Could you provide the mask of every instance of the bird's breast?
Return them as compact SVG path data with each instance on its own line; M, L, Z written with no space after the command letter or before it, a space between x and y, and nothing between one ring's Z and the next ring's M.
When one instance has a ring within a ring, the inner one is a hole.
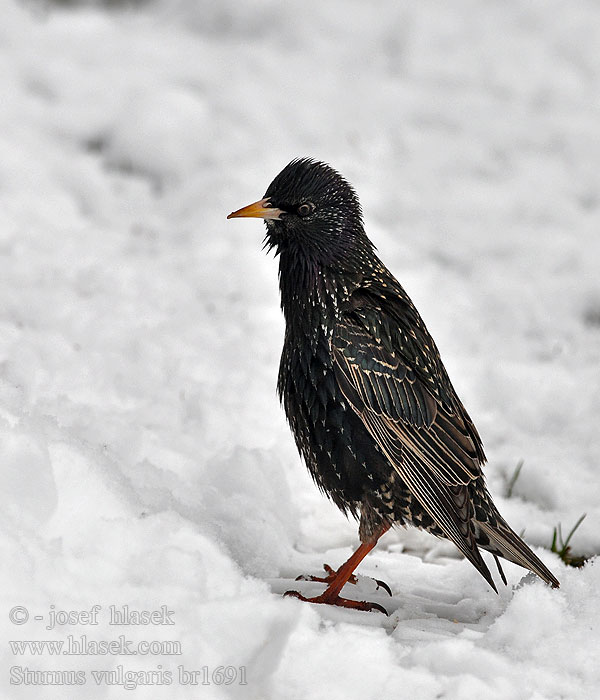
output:
M329 335L322 329L310 339L287 334L283 350L279 374L278 391L298 448L313 478L320 488L327 493L342 510L354 511L361 500L371 472L370 466L374 459L381 460L379 456L373 455L372 443L361 422L344 397L337 381L334 369Z

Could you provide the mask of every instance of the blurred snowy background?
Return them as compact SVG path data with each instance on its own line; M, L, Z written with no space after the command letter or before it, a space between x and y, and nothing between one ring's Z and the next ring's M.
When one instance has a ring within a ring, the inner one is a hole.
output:
M2 641L2 698L238 698L265 699L485 698L502 700L597 698L600 566L566 567L549 549L558 522L566 533L583 512L588 516L570 542L576 555L600 553L600 6L595 2L399 2L231 0L158 0L151 4L2 3L0 26L0 434L3 637L10 640L96 639L180 640L182 656L19 655ZM501 511L559 577L563 586L556 592L507 563L508 586L497 596L453 548L417 531L389 533L358 571L388 581L395 598L379 599L362 579L365 595L386 605L392 615L326 609L280 598L295 575L342 563L357 542L356 526L317 493L297 455L274 392L283 325L278 306L276 263L261 252L262 223L225 221L226 213L261 197L272 178L289 160L306 154L330 162L355 185L364 206L367 229L382 257L411 295L436 339L456 388L479 428L488 453L488 484ZM109 627L107 609L110 604L148 610L164 604L174 611L175 627ZM191 669L246 666L247 684L188 686L178 683L177 666ZM172 671L172 685L141 684L134 690L93 680L92 670ZM10 684L10 667L42 671L84 670L85 686ZM47 631L48 609L87 610L103 605L97 628L71 624ZM8 624L7 613L14 605L26 606L31 617L24 625ZM508 482L520 460L524 465L508 499Z

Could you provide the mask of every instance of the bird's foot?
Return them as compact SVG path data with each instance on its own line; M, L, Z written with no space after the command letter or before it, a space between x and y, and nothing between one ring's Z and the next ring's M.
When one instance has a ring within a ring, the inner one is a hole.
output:
M358 601L342 598L338 595L330 595L327 590L321 595L311 598L306 597L297 591L290 590L284 593L284 597L294 597L306 602L318 604L325 604L365 611L377 611L381 612L387 616L388 614L384 607L376 603L372 603L364 601ZM311 579L315 581L320 579Z
M332 569L328 564L324 564L323 567L328 576L320 577L309 575L301 575L295 578L296 581L308 581L325 583L329 585L333 583L338 572ZM377 585L377 589L382 588L392 597L392 593L390 587L385 582L373 578ZM347 582L355 585L359 582L357 578L353 573L349 578Z

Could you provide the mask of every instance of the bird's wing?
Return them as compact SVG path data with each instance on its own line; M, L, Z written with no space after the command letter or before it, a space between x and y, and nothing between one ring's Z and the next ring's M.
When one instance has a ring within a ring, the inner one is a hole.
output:
M376 331L372 325L365 327L360 316L352 314L338 322L332 341L336 376L349 401L358 413L367 410L414 454L418 455L423 464L443 483L450 485L467 484L481 475L479 443L464 409L460 412L438 397L453 390L451 385L436 389L439 371L432 367L425 374L431 382L421 379L414 357L409 359L405 349L393 349L393 341L381 337L386 333L382 323Z
M472 508L466 485L481 475L478 441L458 411L439 398L445 391L454 393L451 385L430 389L403 352L394 350L393 341L385 331L385 323L377 322L376 315L370 314L367 324L360 313L352 312L338 321L332 339L333 358L336 377L343 394L413 495L447 536L476 567L494 588L493 580L478 550L471 524ZM432 368L428 374L436 375Z

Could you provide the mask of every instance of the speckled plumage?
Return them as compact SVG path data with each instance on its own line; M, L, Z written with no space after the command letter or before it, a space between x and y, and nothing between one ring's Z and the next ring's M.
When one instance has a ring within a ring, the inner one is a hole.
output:
M529 568L555 587L559 582L500 516L485 485L481 466L486 462L481 439L451 383L434 342L406 292L379 259L365 233L359 201L352 187L329 165L305 158L290 163L272 182L262 200L267 225L266 246L279 254L279 279L286 329L278 382L278 392L300 452L316 484L344 512L360 518L359 534L362 542L370 542L387 525L413 525L451 540L495 589L494 581L479 551L480 546L498 556Z

